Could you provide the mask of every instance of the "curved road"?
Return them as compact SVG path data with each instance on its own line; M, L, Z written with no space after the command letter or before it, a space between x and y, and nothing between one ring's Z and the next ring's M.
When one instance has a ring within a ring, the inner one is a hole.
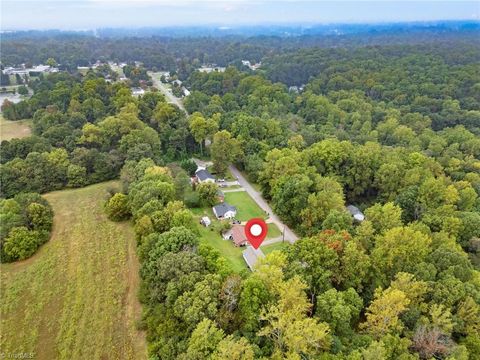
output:
M265 201L260 193L252 187L239 170L231 164L229 168L233 176L237 178L239 183L245 190L255 201L260 207L270 215L269 222L276 224L280 231L285 232L285 240L286 240L293 244L297 239L298 241L298 236L275 215L269 204ZM282 241L282 238L276 239L276 241L272 241L273 239L269 241L265 241L264 245L270 244L270 243Z

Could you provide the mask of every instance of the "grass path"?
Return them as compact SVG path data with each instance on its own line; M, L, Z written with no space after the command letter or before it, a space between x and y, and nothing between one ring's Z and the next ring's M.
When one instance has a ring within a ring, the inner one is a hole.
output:
M102 204L106 189L114 183L108 182L79 189L54 192L45 195L54 208L55 214L52 238L30 259L12 264L1 265L1 291L0 352L13 354L18 353L33 353L35 359L146 359L145 335L136 329L135 324L140 315L141 309L137 299L137 291L139 283L134 234L129 223L112 223L103 215Z

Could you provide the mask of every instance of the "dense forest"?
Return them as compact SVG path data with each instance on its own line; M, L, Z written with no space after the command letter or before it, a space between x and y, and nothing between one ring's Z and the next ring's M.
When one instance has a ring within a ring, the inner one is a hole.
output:
M416 37L407 34L370 46L353 46L356 37L346 37L351 45L325 48L330 38L298 46L291 45L301 39L285 40L285 47L271 51L277 39L233 40L231 48L224 44L232 39L181 39L170 42L187 60L178 62L177 56L157 49L160 39L71 39L72 48L64 48L65 38L48 42L16 38L6 44L5 64L19 62L31 55L34 62L50 56L65 64L69 55L75 64L90 46L98 50L82 60L87 64L100 58L125 61L142 60L147 68L172 66L176 70L188 63L192 68L184 72L185 84L192 92L183 100L189 116L154 91L135 99L125 84L106 82L101 72L50 74L29 83L35 95L17 104L4 103L1 110L8 119L33 118L33 137L1 142L1 195L23 205L22 194L79 186L120 177L123 189L106 200L105 211L113 221L131 219L136 233L142 280L140 297L145 309L141 325L146 330L151 359L450 359L477 359L480 352L480 46L477 33L468 32L429 37L428 32ZM190 207L195 207L189 180L193 166L188 160L194 153L211 157L216 174L224 174L233 162L255 182L276 213L302 237L283 251L274 251L259 262L254 272L234 272L215 248L200 243ZM246 58L263 62L260 70L254 73L231 65L223 72L194 72L195 62L234 63ZM355 223L345 207L352 203L364 211L365 221ZM8 210L3 199L2 215ZM184 53L181 43L193 53ZM201 46L203 55L193 52Z

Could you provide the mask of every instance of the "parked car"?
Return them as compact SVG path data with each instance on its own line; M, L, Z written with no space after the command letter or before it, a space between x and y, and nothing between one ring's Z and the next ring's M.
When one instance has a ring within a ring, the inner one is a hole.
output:
M241 224L241 221L236 219L233 219L232 222L232 224Z

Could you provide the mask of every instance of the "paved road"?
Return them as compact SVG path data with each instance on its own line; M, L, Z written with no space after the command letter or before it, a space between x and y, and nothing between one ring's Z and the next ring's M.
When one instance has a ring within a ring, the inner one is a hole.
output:
M163 83L160 80L162 73L158 73L148 72L148 75L151 76L154 86L158 88L165 96L168 102L173 104L177 106L182 110L185 112L187 112L183 104L181 99L174 96L168 87Z
M255 190L236 167L232 165L229 168L233 176L237 177L240 184L262 209L270 214L270 218L268 222L275 223L280 230L281 231L285 231L285 240L293 243L298 240L298 236L276 216L271 208L258 191ZM281 237L269 240L268 243L269 244L276 242L282 241ZM267 243L267 241L264 242Z

